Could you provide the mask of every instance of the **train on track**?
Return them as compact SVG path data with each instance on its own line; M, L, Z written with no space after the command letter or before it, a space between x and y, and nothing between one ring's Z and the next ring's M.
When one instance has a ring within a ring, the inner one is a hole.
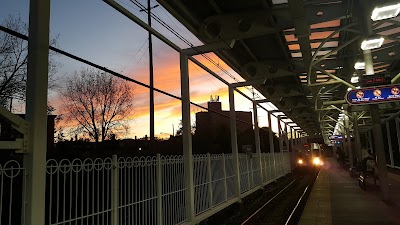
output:
M305 143L304 145L296 150L296 158L297 168L301 170L312 169L319 169L324 163L322 153L322 145L317 143Z

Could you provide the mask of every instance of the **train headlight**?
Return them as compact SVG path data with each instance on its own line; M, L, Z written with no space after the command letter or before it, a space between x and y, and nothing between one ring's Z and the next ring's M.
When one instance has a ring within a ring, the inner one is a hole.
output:
M299 159L298 162L298 164L301 164L299 165L303 164L303 160L301 159Z
M322 161L318 158L320 157L315 157L313 160L313 164L316 165L322 165Z

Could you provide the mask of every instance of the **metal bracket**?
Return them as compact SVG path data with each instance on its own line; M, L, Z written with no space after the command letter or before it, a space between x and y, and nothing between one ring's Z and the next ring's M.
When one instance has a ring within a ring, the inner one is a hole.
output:
M200 46L196 46L182 50L182 53L188 56L203 54L210 52L221 50L229 49L233 48L233 47L236 42L235 38L231 40L227 41L222 41L214 43L207 44Z
M11 124L12 129L13 128L23 135L23 139L17 139L14 141L0 141L0 150L16 150L17 153L28 153L28 149L30 136L30 123L18 116L13 114L9 111L3 106L0 106L0 117L4 119Z

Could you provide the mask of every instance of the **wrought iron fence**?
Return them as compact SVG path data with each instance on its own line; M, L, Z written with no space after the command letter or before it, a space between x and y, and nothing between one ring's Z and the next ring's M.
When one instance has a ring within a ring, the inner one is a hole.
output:
M145 225L162 224L166 225L183 224L186 220L186 194L184 160L182 156L158 156L151 157L119 158L115 156L106 159L64 160L48 160L46 168L46 218L45 223L50 225L79 224L138 224ZM216 155L207 154L193 156L194 202L196 216L225 204L231 199L236 197L235 190L234 157L230 154L220 154ZM263 153L260 160L256 154L239 154L240 189L242 194L249 193L287 173L290 172L290 158L289 153ZM25 170L17 161L10 161L0 167L0 224L24 224Z
M21 165L18 161L12 160L0 166L0 224L9 225L20 224L24 224L24 220L25 206L23 203L25 202L25 187L26 171Z

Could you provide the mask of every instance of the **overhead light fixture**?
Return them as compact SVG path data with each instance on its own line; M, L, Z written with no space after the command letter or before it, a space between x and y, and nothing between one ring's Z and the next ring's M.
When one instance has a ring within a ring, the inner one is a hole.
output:
M360 89L361 87L362 86L357 86L356 89Z
M364 50L368 50L375 49L381 47L385 39L382 37L373 37L365 40L361 43L361 49Z
M371 17L372 20L375 21L392 18L398 16L398 15L400 11L400 3L397 3L399 4L385 6L383 7L376 7L373 11Z
M354 76L352 77L351 78L351 83L358 83L359 81L359 77L358 76Z
M352 88L350 87L348 88L347 89L348 92L352 90Z
M354 69L361 70L365 69L365 62L356 62L354 66Z

